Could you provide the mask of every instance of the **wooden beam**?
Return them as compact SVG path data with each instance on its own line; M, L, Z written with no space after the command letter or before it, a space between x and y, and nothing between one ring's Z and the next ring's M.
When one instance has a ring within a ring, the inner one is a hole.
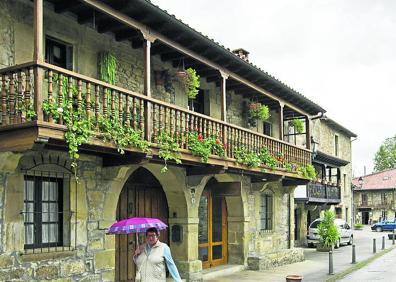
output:
M227 117L226 100L226 96L227 98L226 91L226 81L228 77L229 76L225 73L222 72L220 73L221 77L221 85L220 89L221 95L221 120L225 122L227 121Z
M147 163L152 159L145 154L134 153L130 153L121 156L107 155L103 157L103 167L119 166L122 165L141 164Z
M115 33L115 37L116 41L122 41L130 39L133 39L141 37L141 35L138 31L131 29L127 29L129 30L119 31Z
M213 166L200 167L202 166L187 167L186 170L186 175L189 176L198 175L217 174L221 174L225 173L226 169L225 167L221 166L215 166L211 165Z
M307 179L298 179L286 178L282 180L282 186L292 186L305 185L309 183L311 181Z
M151 41L150 41L146 38L143 43L144 55L144 93L147 97L151 97L151 55L150 51L151 45ZM144 112L145 116L145 140L151 142L152 119L152 115L151 110L152 106L150 102L146 102L146 108Z
M116 10L103 2L98 0L79 0L82 2L91 7L116 19L126 25L138 29L142 31L142 33L150 34L157 39L167 45L171 46L175 49L205 64L221 71L227 71L224 67L217 64L209 60L200 54L198 54L193 51L188 49L184 46L168 38L164 35L157 32L146 25L131 17L121 12ZM235 70L232 72L228 71L231 78L245 84L259 92L275 100L285 103L296 111L300 113L305 114L305 112L297 107L287 103L284 99L276 97L276 96L270 93L241 76Z
M75 0L70 0L66 1L63 1L56 3L54 9L56 13L63 13L72 8L77 8L82 6L84 5L80 2Z
M279 138L280 140L284 140L284 112L283 114L284 107L284 103L279 103L279 136L280 134Z
M105 33L110 31L114 32L115 30L119 30L126 27L120 23L112 19L110 20L102 21L97 24L97 29L99 33Z
M34 61L39 62L39 63L44 62L44 55L43 44L44 40L43 35L43 0L34 0L34 17L33 21L34 41L34 50L33 57ZM37 120L43 120L43 112L42 108L43 96L43 85L44 73L43 69L36 67L34 70L34 108L37 116Z

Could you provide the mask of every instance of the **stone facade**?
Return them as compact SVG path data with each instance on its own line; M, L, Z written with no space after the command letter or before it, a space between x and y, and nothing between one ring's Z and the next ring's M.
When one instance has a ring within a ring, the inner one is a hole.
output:
M71 169L68 153L41 148L20 153L0 152L0 280L5 281L113 281L115 276L115 237L105 235L105 230L115 221L119 196L129 177L139 168L147 169L160 183L166 195L169 212L169 228L177 224L183 227L183 242L170 242L171 251L182 276L189 281L202 281L202 264L198 256L199 200L209 180L213 178L222 183L239 183L239 194L225 197L227 207L228 263L248 266L254 269L263 269L303 259L302 250L294 248L294 203L292 195L295 187L284 187L280 181L253 183L250 176L226 173L197 176L187 176L186 168L170 165L168 173L161 173L162 164L152 163L111 167L104 167L102 156L81 154L76 178ZM129 43L116 42L110 34L100 34L88 25L79 25L72 16L56 14L50 5L46 2L44 34L73 45L73 70L84 75L97 78L98 74L97 63L98 53L109 50L117 59L117 85L139 93L143 93L143 49L132 49ZM31 251L25 248L26 239L23 214L25 178L31 171L67 174L65 205L71 212L71 216L66 220L64 240L64 247ZM32 61L33 46L32 17L33 8L31 1L0 1L0 67ZM161 57L152 55L152 94L154 98L188 108L188 100L179 82L172 80L175 91L167 91L164 86L155 82L154 72L168 70L172 75L178 70L170 64L162 62ZM229 90L227 105L229 122L243 127L247 127L246 114L243 108L247 100ZM205 113L215 118L220 118L220 88L202 78L201 87L205 94ZM262 231L261 220L261 193L271 193L273 200L272 229ZM279 138L279 112L272 111L270 121L273 127L273 137ZM264 127L260 121L254 130L262 132Z
M316 119L311 122L312 135L317 143L317 150L326 154L348 162L348 164L339 168L340 172L340 177L338 185L340 188L340 203L336 205L332 204L328 204L324 205L319 203L297 203L295 212L298 214L298 222L295 230L298 232L296 243L297 246L305 245L306 241L307 228L312 221L317 218L320 218L325 210L333 210L338 218L342 218L352 225L352 198L351 194L352 172L352 167L351 163L352 159L352 143L350 134L346 133L337 126L325 119ZM307 186L298 188L299 195L302 190L306 191ZM320 179L322 175L318 175ZM295 196L297 198L297 192Z

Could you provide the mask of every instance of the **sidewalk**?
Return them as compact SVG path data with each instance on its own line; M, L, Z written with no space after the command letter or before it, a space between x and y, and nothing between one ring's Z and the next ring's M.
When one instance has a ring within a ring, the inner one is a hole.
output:
M343 279L338 281L341 282L357 281L361 282L382 281L396 281L396 267L395 269L396 261L396 249L393 250L364 267L343 278Z
M205 281L220 282L243 281L249 281L256 282L260 281L281 282L285 282L285 276L292 274L298 274L303 276L303 282L316 282L325 281L334 276L328 274L328 253L317 252L316 249L307 249L304 250L305 257L305 261L279 267L272 269L259 272L260 271L242 271L229 276L227 276ZM366 232L356 233L356 238L355 236L357 263L374 256L372 249L372 239L377 238L377 254L381 252L381 237L387 234L385 233L379 233L366 230ZM334 263L334 272L335 274L343 272L352 267L351 260L352 246L344 246L334 251L333 255ZM392 241L386 239L386 249L392 248ZM392 250L391 253L395 254L396 250ZM359 280L348 280L343 281L361 281ZM376 261L382 261L381 257ZM386 281L393 281L391 280L383 280Z

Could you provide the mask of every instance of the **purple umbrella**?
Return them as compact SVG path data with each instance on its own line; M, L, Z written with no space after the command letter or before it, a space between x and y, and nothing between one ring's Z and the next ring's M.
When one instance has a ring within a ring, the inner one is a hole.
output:
M112 225L106 232L108 234L126 234L135 233L146 232L146 230L153 227L157 229L158 230L163 230L167 228L168 226L160 220L156 218L147 218L133 217L135 218L130 218L119 221L113 224Z

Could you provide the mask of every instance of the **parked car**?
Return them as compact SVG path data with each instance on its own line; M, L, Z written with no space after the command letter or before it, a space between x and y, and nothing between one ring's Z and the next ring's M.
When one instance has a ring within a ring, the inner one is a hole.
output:
M396 229L396 223L395 219L393 220L386 220L379 222L376 223L371 226L371 230L374 231L380 232L385 231L393 231L393 229Z
M335 247L336 248L340 247L341 244L346 244L351 245L353 242L353 233L351 228L347 222L346 224L346 221L342 219L336 219L335 218L334 223L337 227L340 235L339 239L336 244ZM310 224L308 232L307 239L308 246L314 246L319 243L319 239L320 239L318 231L318 228L319 224L323 221L320 218L315 220Z

